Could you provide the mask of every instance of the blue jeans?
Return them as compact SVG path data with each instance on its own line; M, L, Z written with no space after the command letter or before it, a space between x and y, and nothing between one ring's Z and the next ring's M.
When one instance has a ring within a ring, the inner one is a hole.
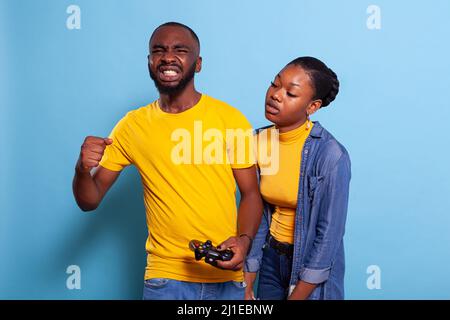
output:
M244 282L231 281L220 283L203 283L187 282L164 278L152 278L144 281L143 299L146 300L244 300L246 286Z
M289 291L289 286L292 264L292 258L282 254L278 254L276 250L266 243L263 254L259 276L258 288L257 293L257 298L263 300L283 300L287 299Z

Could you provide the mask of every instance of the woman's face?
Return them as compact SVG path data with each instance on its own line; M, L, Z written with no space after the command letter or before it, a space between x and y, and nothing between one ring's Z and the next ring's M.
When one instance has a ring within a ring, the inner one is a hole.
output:
M266 94L265 109L265 117L279 127L288 129L297 127L307 120L307 111L309 115L313 113L321 106L321 100L312 100L315 93L309 77L302 67L294 65L288 65L278 73L268 89Z

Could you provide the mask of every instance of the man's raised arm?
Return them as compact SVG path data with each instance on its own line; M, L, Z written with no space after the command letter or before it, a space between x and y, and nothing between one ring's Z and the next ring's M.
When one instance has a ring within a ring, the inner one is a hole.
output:
M91 211L96 209L106 193L115 181L119 175L121 171L113 171L98 165L103 156L106 146L112 144L113 140L109 138L104 138L88 136L81 147L80 155L75 168L75 175L73 181L73 193L76 201L81 210L86 211ZM96 167L97 167L92 175L91 170Z

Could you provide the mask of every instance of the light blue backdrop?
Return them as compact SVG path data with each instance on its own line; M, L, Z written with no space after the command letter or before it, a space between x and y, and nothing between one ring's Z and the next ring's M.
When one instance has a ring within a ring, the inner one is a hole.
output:
M346 233L346 297L350 299L450 299L450 172L449 159L450 81L450 4L448 0L389 1L385 0L362 1L213 1L209 0L151 1L74 0L0 1L0 8L0 298L46 299L141 298L145 256L144 243L147 234L139 175L134 168L127 168L97 211L87 214L78 209L73 198L71 184L80 145L86 135L106 136L114 125L127 111L149 103L158 95L148 75L146 61L148 37L156 26L167 21L179 21L193 27L202 41L203 70L197 77L197 86L201 91L228 102L241 110L255 127L264 125L263 101L266 89L276 72L295 56L312 55L322 59L335 70L341 81L341 91L333 105L315 114L312 120L320 120L350 151L353 175ZM69 290L66 286L66 267L77 264L81 270L81 290ZM66 27L67 7L73 3L81 8L81 29L70 30ZM370 15L365 11L372 3L381 9L381 29L370 30L365 23ZM369 290L367 267L377 265L381 271L381 288Z

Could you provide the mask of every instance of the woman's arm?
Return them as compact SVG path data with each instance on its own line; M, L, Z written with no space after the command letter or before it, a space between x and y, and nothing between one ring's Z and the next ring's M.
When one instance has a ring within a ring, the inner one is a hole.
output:
M330 172L325 176L322 194L317 204L319 213L316 229L316 235L312 247L305 257L304 263L299 275L299 282L294 290L295 294L292 298L300 297L307 298L311 293L315 286L327 280L338 249L341 244L344 235L349 193L349 184L351 175L350 160L347 153L343 153Z
M291 294L288 298L288 300L306 300L314 290L317 286L317 284L313 284L302 281L299 281Z
M263 246L266 240L267 235L269 231L268 217L267 215L271 213L269 205L265 203L264 213L261 220L258 230L253 241L251 249L246 258L244 266L244 279L247 285L246 290L246 299L253 299L254 282L256 278L257 272L259 271L263 254Z

